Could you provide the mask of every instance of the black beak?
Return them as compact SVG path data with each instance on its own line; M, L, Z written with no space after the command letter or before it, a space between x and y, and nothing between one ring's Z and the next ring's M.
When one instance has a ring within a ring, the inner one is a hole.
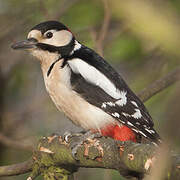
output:
M21 49L24 50L38 48L35 46L39 43L38 42L36 39L32 38L19 42L15 43L10 47L13 48L15 50Z

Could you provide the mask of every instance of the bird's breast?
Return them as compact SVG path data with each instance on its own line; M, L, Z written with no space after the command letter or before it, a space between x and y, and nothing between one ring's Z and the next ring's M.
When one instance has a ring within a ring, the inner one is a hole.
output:
M55 104L57 108L65 113L65 115L75 123L86 129L99 129L107 124L110 124L114 122L114 119L109 115L100 109L90 104L86 101L78 94L72 89L70 81L71 73L70 67L66 65L62 69L61 66L63 62L61 60L56 63L51 71L50 75L48 77L47 74L48 68L44 69L42 65L42 67L45 84L47 90L51 98Z

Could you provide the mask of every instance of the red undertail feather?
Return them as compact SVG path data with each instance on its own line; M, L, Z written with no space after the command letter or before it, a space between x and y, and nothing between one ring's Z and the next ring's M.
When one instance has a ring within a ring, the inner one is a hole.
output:
M101 129L101 132L102 136L107 136L112 138L116 140L125 141L130 141L137 142L136 136L137 136L135 132L134 132L129 128L126 126L113 125L110 125L106 126L107 127Z

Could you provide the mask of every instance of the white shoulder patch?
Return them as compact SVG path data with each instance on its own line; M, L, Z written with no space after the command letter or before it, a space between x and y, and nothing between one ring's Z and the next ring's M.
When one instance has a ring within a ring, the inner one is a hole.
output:
M94 67L90 65L82 60L78 58L68 61L68 62L73 72L80 74L81 74L84 79L89 82L95 85L100 87L102 89L108 94L112 97L116 99L118 99L122 98L122 94L108 78L98 70Z

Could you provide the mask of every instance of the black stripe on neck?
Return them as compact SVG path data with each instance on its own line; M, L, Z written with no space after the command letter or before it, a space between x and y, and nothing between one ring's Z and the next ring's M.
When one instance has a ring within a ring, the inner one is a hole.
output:
M42 43L38 43L36 46L41 49L47 51L52 52L56 52L60 54L61 58L63 58L69 56L71 55L69 54L73 51L75 44L75 38L73 37L70 43L64 46L55 46L48 44Z
M54 66L61 58L59 58L51 64L47 72L47 78L49 76Z

